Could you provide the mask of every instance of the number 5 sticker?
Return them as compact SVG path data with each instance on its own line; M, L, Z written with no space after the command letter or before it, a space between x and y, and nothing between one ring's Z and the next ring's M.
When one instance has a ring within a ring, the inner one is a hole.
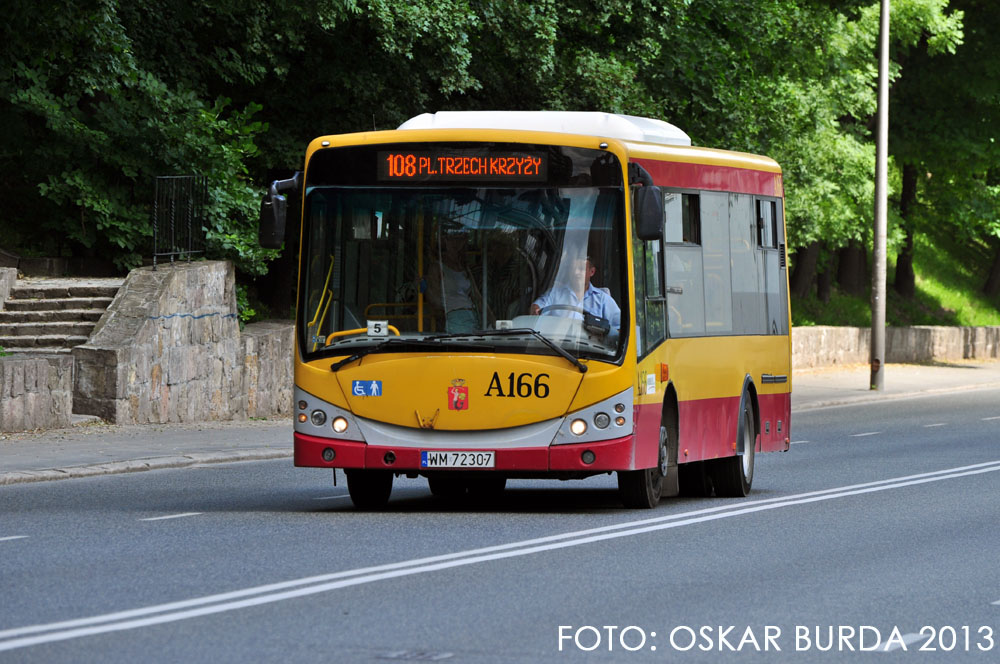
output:
M383 337L388 335L388 321L382 320L369 320L367 323L367 332L368 336Z

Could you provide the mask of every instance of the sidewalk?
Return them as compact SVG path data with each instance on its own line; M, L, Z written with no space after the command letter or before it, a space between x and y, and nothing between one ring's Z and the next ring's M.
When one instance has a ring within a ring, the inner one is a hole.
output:
M792 413L818 408L879 400L904 398L918 395L974 389L1000 388L1000 361L958 361L927 365L889 364L884 367L884 389L877 392L869 389L870 368L868 364L798 370L793 373Z
M292 423L290 418L275 420L134 426L92 424L35 433L0 434L0 485L16 483L190 466L196 464L283 458L290 458L292 453ZM870 369L867 365L801 370L793 374L792 408L794 413L817 408L907 397L922 394L973 389L1000 388L1000 362L960 362L934 365L887 365L885 372L885 390L876 393L868 389Z
M87 423L69 428L30 433L0 434L0 485L189 466L199 464L292 457L292 421L290 417L281 419L158 425L127 426Z

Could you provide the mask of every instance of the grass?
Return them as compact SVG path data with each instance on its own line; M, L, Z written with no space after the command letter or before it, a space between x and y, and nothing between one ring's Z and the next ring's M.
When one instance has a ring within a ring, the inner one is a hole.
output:
M982 292L992 257L986 244L963 241L938 228L919 234L915 240L914 270L916 275L916 295L910 299L901 297L892 287L894 256L890 256L890 272L887 278L886 320L892 326L927 325L1000 326L1000 298L988 298ZM793 326L840 325L866 327L871 325L870 294L852 296L838 292L835 286L830 301L824 304L814 296L802 299L792 298Z

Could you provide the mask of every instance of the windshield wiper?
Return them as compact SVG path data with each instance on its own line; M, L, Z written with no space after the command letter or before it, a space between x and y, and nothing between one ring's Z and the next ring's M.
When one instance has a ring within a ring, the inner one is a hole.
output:
M331 365L331 371L335 372L344 366L362 358L369 354L380 351L388 346L439 346L441 342L447 342L451 340L474 337L508 336L528 334L533 336L545 345L570 362L582 373L586 373L588 367L572 354L536 330L529 328L511 328L500 330L483 330L475 332L467 332L439 334L418 339L413 339L401 337L394 337L359 350L350 356Z
M401 340L397 338L391 338L364 348L351 355L344 359L334 363L330 367L331 371L335 372L344 366L350 363L360 359L366 355L381 349L389 345L395 345Z
M509 336L521 334L530 334L561 356L570 362L582 373L586 373L588 367L568 351L536 330L531 328L509 328L498 330L485 330L475 334L483 336Z
M424 348L432 347L437 348L441 347L440 341L447 341L449 338L471 336L464 334L445 334L430 336L422 338L392 337L373 345L364 347L346 358L332 364L330 369L335 372L344 366L369 354L381 351L387 347L394 346Z

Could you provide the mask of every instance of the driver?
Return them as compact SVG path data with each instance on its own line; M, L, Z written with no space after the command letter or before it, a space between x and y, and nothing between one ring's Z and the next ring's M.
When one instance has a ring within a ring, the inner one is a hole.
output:
M530 313L534 315L549 315L584 319L583 312L605 319L609 322L612 336L616 336L620 326L621 309L609 293L592 285L590 281L596 270L589 257L573 259L568 271L568 280L554 285L531 304Z

